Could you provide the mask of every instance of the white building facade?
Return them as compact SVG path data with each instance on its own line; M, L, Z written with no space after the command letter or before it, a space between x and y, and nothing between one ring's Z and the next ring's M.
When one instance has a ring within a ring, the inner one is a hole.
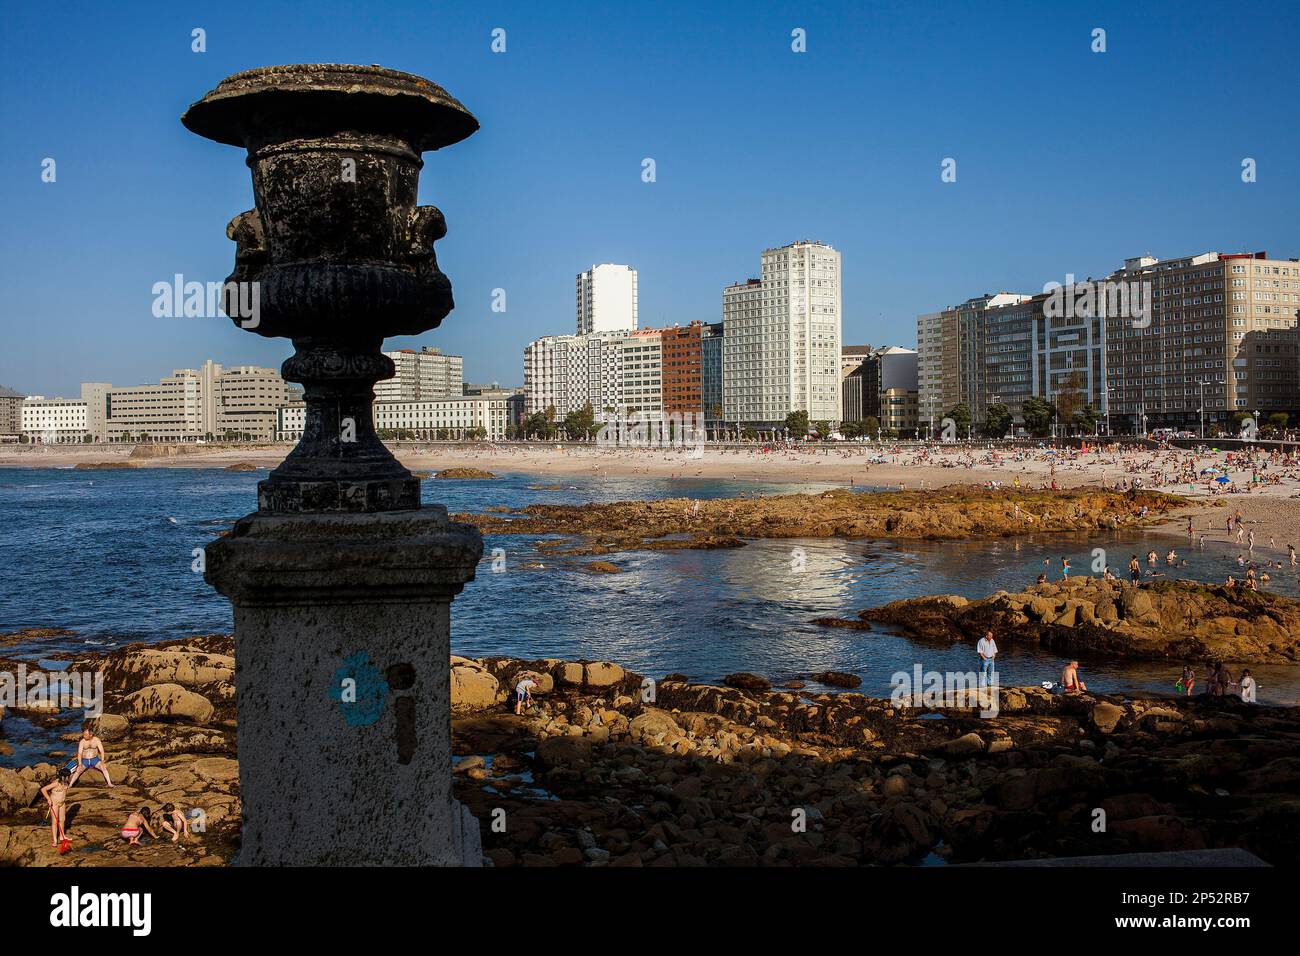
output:
M638 311L637 271L629 265L607 264L594 265L590 270L578 274L576 278L576 333L580 335L611 332L627 332L637 329Z
M515 421L518 397L510 394L476 395L416 402L375 402L372 407L375 428L379 431L411 432L419 439L458 438L472 437L476 429L483 428L488 440L505 440L507 430ZM302 437L305 421L305 403L292 403L279 410L276 436L278 440L297 441Z
M782 427L787 413L806 410L811 420L839 421L841 413L841 366L842 327L840 254L830 246L817 242L802 241L762 252L760 278L727 287L723 293L723 350L722 369L724 417L727 421L762 427Z
M46 398L42 396L30 396L23 401L21 416L21 431L31 442L49 444L81 443L89 433L87 402L78 399L66 398Z

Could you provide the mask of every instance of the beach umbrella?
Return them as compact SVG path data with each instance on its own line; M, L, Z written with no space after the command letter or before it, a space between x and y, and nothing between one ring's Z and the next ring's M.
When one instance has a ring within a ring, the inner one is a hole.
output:
M1230 478L1226 476L1220 476L1214 479L1217 483L1228 483L1230 480Z

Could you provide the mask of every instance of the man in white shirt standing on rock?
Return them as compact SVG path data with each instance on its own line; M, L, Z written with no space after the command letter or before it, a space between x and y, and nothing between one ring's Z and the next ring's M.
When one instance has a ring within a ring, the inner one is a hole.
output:
M998 650L991 631L987 631L977 644L977 651L981 659L982 680L987 684L992 682L994 675L994 660L997 654Z

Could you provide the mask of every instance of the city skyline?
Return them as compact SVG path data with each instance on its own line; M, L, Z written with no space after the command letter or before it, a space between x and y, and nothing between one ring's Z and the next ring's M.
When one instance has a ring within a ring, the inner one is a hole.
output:
M210 354L225 363L278 367L289 347L253 336L230 337L224 320L153 318L151 285L179 273L203 282L225 279L233 246L221 234L183 228L185 221L225 221L251 205L247 180L223 151L203 149L178 124L191 93L236 70L273 61L381 62L438 76L482 119L483 134L442 156L420 197L444 209L452 239L438 255L455 288L457 308L437 333L386 341L386 349L432 346L464 357L471 378L518 384L518 356L525 343L568 326L575 274L596 262L624 262L638 270L640 323L651 328L720 320L718 289L751 275L753 250L815 237L844 255L844 341L911 341L889 330L980 291L1040 289L1045 280L1109 273L1117 257L1260 248L1282 256L1295 250L1297 130L1281 122L1298 13L1279 5L1234 18L1207 4L1135 12L1117 4L1082 13L1007 3L992 10L837 7L815 12L738 8L721 32L714 11L537 12L510 5L486 13L453 4L433 14L411 3L367 14L327 2L286 37L268 12L238 4L198 17L148 5L88 12L81 30L57 32L40 10L15 10L4 39L7 117L15 144L0 160L6 205L25 226L0 240L11 278L0 382L28 394L69 394L82 380L148 381L156 368L182 367L185 354ZM596 138L555 135L565 104L580 101L601 130ZM491 30L507 30L507 52L491 52ZM191 52L194 28L206 30L206 53ZM57 160L57 181L41 182L45 158ZM1096 28L1106 29L1107 51L1091 52ZM806 53L790 48L794 29L806 31ZM956 182L942 181L942 163L956 159ZM1104 108L1136 97L1146 105L1129 111ZM1256 163L1256 182L1242 182L1242 163ZM1231 82L1204 84L1205 70L1217 70ZM505 290L506 312L492 311L496 289ZM654 159L654 182L643 181L645 159ZM1204 117L1217 116L1208 140Z

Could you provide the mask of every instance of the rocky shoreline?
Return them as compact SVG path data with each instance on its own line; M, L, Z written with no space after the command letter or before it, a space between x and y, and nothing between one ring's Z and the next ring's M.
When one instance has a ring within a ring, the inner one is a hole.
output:
M1037 584L1017 593L1000 592L975 602L957 595L929 596L902 600L860 611L856 619L818 618L814 624L870 630L877 624L893 625L915 639L941 643L966 642L990 630L1001 647L1039 645L1061 654L1098 654L1117 657L1174 660L1200 668L1207 661L1221 660L1245 664L1300 664L1300 601L1262 591L1177 580L1150 581L1139 585L1095 577L1073 576L1061 581Z
M533 504L518 510L495 508L483 513L457 513L452 519L472 524L485 534L555 535L564 537L543 543L549 551L564 556L594 555L633 550L742 547L745 539L778 538L872 538L946 540L1017 535L1036 532L1091 531L1153 526L1188 504L1183 498L1155 492L1115 492L1093 487L1051 491L973 486L952 486L934 490L869 493L840 489L819 493L719 499L672 499L572 505Z
M611 662L452 658L454 791L482 823L486 858L494 865L692 866L933 864L1239 845L1278 865L1300 861L1300 708L1250 707L1233 698L1154 699L1053 695L1039 688L1000 688L997 717L984 717L972 706L934 706L934 701L806 691L694 683L679 674L650 681ZM104 669L108 712L95 725L109 749L116 790L88 774L71 793L73 851L62 858L51 850L37 790L54 773L54 762L0 773L0 865L223 865L238 849L239 800L233 705L233 639L211 636L147 647L138 644L74 663ZM127 849L115 833L128 808L170 802L203 809L206 831L179 845L157 842ZM505 695L527 673L539 684L535 711L516 717ZM851 684L853 675L814 674Z

